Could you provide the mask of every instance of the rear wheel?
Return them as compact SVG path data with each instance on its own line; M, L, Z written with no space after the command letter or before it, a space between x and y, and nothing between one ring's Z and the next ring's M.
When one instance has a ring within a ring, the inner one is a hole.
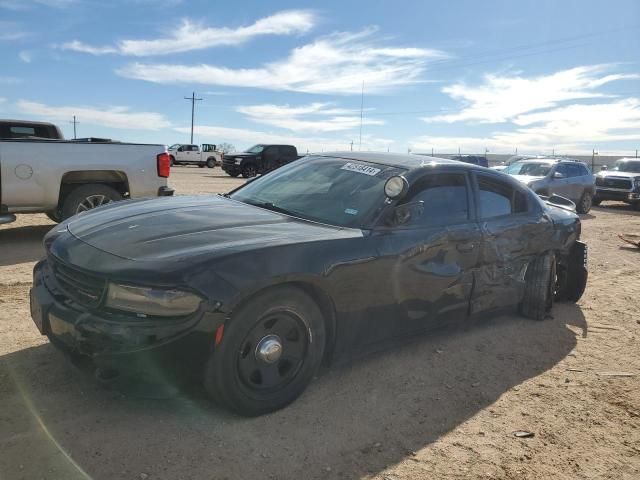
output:
M523 316L536 320L544 320L551 311L555 294L556 276L555 259L553 253L548 252L531 261L528 266L525 277L525 290L523 299L520 305L520 311Z
M294 287L280 287L260 294L240 309L225 327L223 337L206 364L204 382L206 390L215 401L240 414L250 416L260 415L282 408L292 402L302 393L318 370L323 356L325 340L325 329L323 317L316 303L302 291Z
M211 157L209 158L208 158L206 162L206 166L209 168L214 168L216 163L215 160L215 158Z
M576 206L577 213L581 214L585 214L590 211L593 204L593 198L590 192L585 191L581 198Z
M76 188L70 192L64 200L62 205L61 214L62 220L66 219L72 216L115 201L121 200L122 196L119 192L109 186L98 184L88 184Z
M255 177L257 174L257 170L255 165L251 164L247 164L242 167L242 175L244 178L248 178Z

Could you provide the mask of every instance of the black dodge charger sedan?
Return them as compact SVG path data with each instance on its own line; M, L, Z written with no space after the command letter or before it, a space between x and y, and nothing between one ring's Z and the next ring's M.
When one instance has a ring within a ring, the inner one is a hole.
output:
M431 157L349 152L309 156L249 182L229 194L219 196L183 197L121 202L72 217L45 236L46 257L35 266L31 302L32 319L53 344L75 356L87 359L100 372L162 372L175 369L199 373L210 396L227 407L244 415L259 415L285 406L302 393L322 363L353 356L432 329L514 309L536 321L546 318L555 299L578 301L586 285L586 246L579 241L581 224L568 201L541 198L511 177L478 166Z

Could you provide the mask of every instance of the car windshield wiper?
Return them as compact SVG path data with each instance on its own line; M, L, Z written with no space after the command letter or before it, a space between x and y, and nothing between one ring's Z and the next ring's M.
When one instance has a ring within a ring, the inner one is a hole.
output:
M297 213L278 206L270 202L253 202L247 201L248 204L280 213L295 216L302 216Z

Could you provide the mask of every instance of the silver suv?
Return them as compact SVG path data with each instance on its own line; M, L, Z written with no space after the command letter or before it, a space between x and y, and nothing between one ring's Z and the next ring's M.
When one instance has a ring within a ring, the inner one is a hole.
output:
M591 208L595 194L595 177L585 164L576 160L547 158L543 159L532 159L516 161L502 171L512 176L528 186L538 194L548 196L554 194L567 198L574 202L578 213L588 213Z

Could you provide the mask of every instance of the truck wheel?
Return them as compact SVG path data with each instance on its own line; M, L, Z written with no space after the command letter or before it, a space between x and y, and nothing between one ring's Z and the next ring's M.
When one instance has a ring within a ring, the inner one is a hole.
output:
M284 407L295 400L305 389L321 365L325 344L325 328L323 316L317 304L300 289L293 287L279 287L260 294L241 307L225 326L222 338L207 362L204 374L204 386L211 397L217 402L242 415L253 416L264 414Z
M206 162L206 166L209 168L214 168L216 164L215 158L211 157L209 158L208 158Z
M242 167L242 175L244 178L248 178L255 177L257 174L257 170L254 164L248 164Z
M588 277L587 262L587 245L581 242L576 242L572 247L568 256L566 265L558 275L558 283L556 297L557 301L565 301L576 302L580 299L584 292L586 287Z
M520 306L520 313L525 317L540 321L544 319L550 313L555 295L556 273L555 259L553 253L546 253L531 261L528 266L525 276L525 287L524 296Z
M51 220L57 223L61 222L62 220L60 212L60 210L58 209L54 211L45 212L46 216Z
M62 206L62 218L63 220L82 212L122 199L121 194L114 189L105 185L97 184L88 184L76 188L70 192L64 200Z
M585 191L582 196L579 202L577 203L576 208L577 213L584 214L588 213L591 209L593 202L593 198L590 192Z

